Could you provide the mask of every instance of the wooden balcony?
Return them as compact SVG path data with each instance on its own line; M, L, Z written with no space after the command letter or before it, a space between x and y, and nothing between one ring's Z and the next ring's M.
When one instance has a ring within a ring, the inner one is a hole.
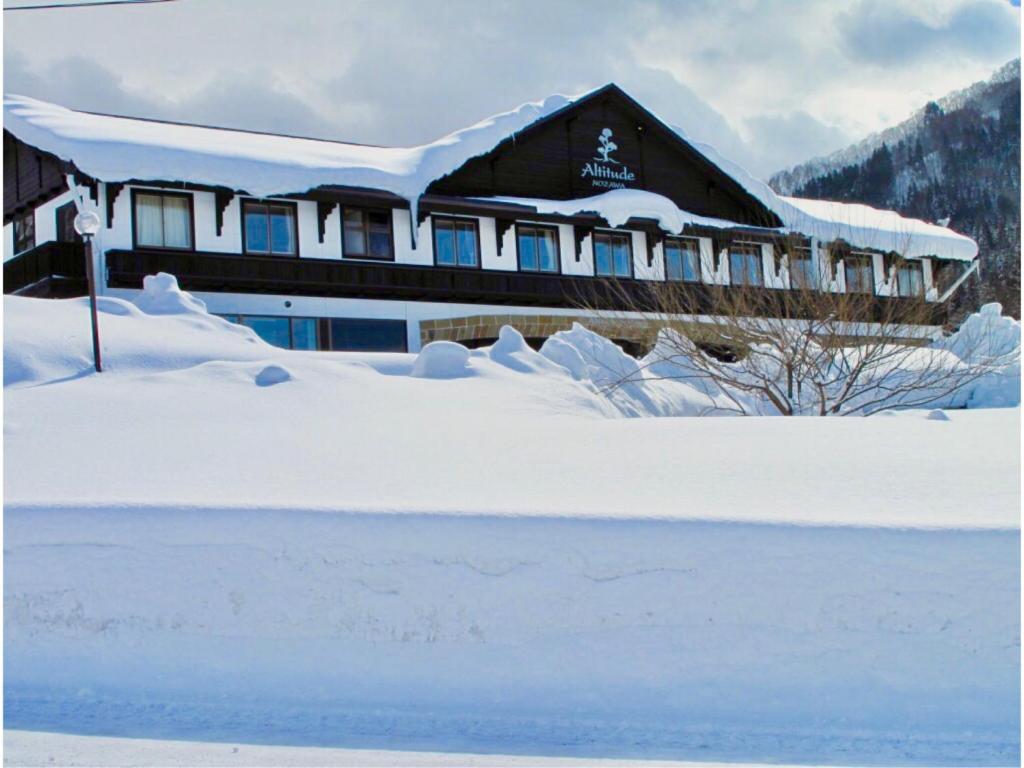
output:
M4 263L4 293L53 298L64 298L86 295L88 291L84 247L81 242L47 242L14 257Z
M547 307L554 308L596 304L612 308L612 300L599 301L601 282L590 278L491 270L298 258L137 249L107 251L108 286L119 288L141 288L143 276L161 271L176 275L182 289L191 291L291 295ZM623 288L641 301L647 292L640 281L626 281Z

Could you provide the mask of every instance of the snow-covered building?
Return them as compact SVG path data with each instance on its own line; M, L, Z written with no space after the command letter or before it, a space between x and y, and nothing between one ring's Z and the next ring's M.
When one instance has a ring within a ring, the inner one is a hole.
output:
M96 211L103 222L92 249L100 294L132 297L148 273L170 272L213 311L247 324L272 343L298 348L416 350L432 339L453 339L473 346L492 342L502 324L516 325L529 339L542 339L583 315L579 299L604 277L639 287L646 281L679 281L698 296L707 285L742 286L744 290L782 291L810 285L822 291L870 293L878 303L923 297L940 308L978 257L975 242L946 228L863 206L782 197L707 146L693 142L612 84L574 98L554 97L496 116L421 147L391 148L79 112L25 97L4 98L4 291L58 297L85 293L84 251L71 226L78 208Z

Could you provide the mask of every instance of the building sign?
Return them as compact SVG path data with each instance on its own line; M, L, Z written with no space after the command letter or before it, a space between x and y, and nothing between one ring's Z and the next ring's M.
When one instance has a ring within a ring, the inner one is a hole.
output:
M592 187L606 189L624 188L636 180L636 175L629 167L612 156L618 147L613 138L613 131L605 126L600 132L595 156L584 164L580 174L581 180L589 180Z

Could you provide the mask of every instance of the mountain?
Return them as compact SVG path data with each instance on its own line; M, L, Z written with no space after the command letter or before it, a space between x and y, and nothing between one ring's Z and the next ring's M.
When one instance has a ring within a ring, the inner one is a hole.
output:
M905 215L937 222L947 219L950 227L974 238L980 245L981 269L955 296L957 314L962 314L989 301L1000 301L1008 313L1020 318L1021 192L1020 58L1003 66L992 77L925 105L909 119L824 158L817 158L771 177L771 187L784 194L841 201L853 201L895 210Z

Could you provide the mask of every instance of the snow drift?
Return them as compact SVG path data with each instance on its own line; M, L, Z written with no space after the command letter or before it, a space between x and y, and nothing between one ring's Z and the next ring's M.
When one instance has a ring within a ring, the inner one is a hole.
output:
M167 276L155 276L135 304L111 298L100 302L106 373L91 374L87 302L5 298L5 727L114 735L377 747L699 759L870 763L1009 764L1019 760L1019 410L909 411L871 419L657 419L626 416L701 412L709 395L687 384L651 380L607 392L607 384L641 364L579 325L534 350L510 327L489 350L430 344L418 355L291 352L268 346L246 330L209 315Z

